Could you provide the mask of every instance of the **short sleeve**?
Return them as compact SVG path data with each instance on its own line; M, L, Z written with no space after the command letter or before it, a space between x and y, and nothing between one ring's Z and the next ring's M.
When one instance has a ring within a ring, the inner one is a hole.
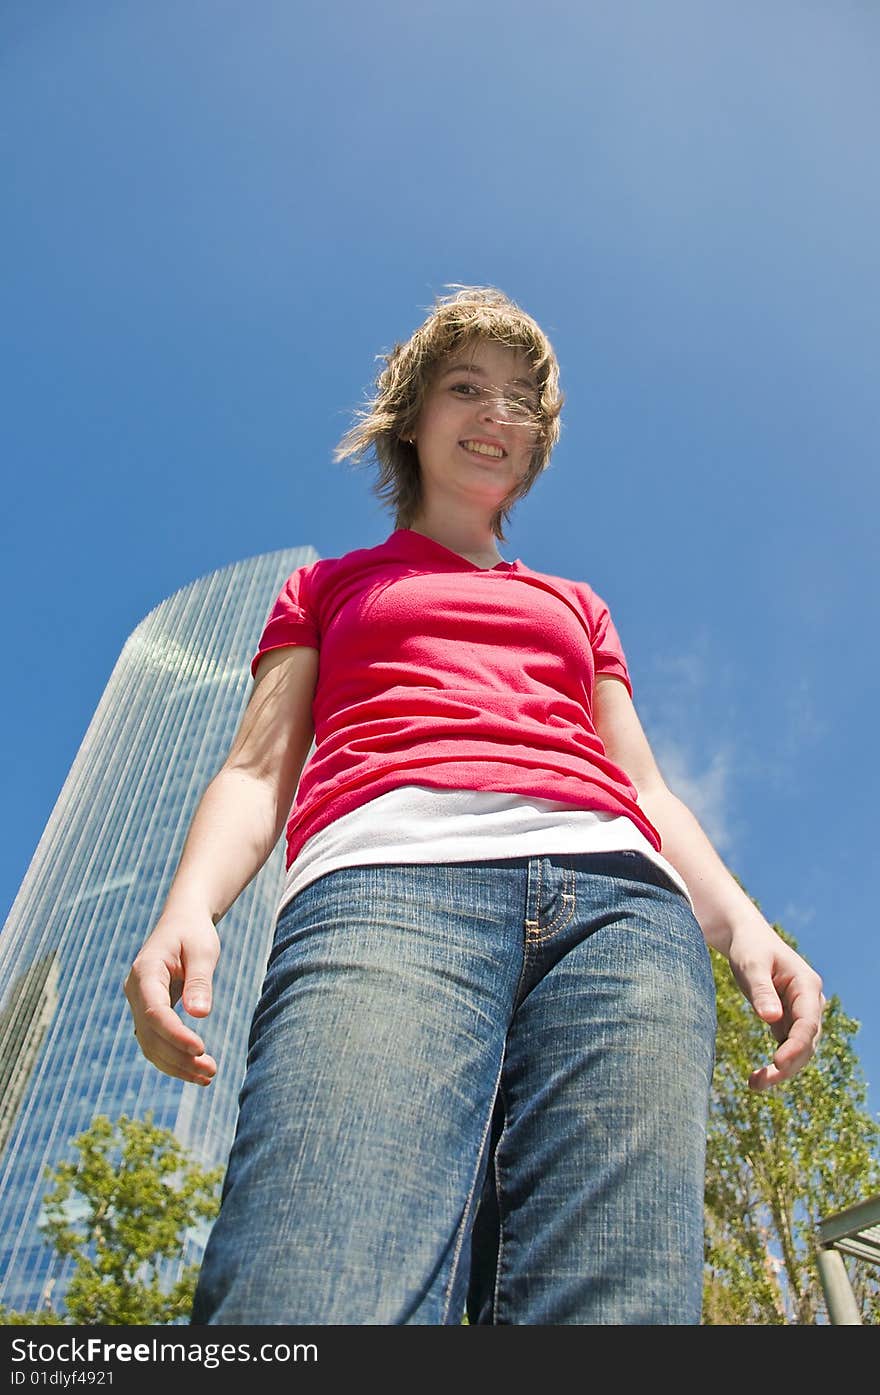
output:
M591 593L591 647L593 652L595 675L603 674L619 678L623 681L631 698L633 691L626 659L620 638L607 606L603 600L594 593Z
M319 628L309 602L310 567L302 567L292 573L280 591L270 611L250 666L252 675L261 656L268 651L289 646L320 648Z

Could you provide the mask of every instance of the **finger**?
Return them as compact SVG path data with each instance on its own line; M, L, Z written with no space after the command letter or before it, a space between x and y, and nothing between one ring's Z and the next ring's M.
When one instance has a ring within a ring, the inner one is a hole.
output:
M205 959L188 960L186 966L186 976L182 994L182 1006L188 1014L199 1017L207 1016L211 1010L212 1002L212 988L213 964Z
M774 1061L755 1070L749 1078L749 1087L753 1090L760 1091L789 1080L798 1073L806 1061L799 1061L784 1062L780 1065L774 1057Z
M175 1053L192 1058L200 1057L205 1051L205 1044L201 1036L188 1026L169 1005L161 1003L157 1005L145 1005L139 1012L135 1012L135 1021L139 1031L139 1038L145 1045L148 1041L153 1049L158 1049L160 1042L162 1050L167 1052L169 1048Z
M760 1090L792 1078L805 1066L814 1054L821 1035L821 1022L819 1018L814 1019L800 1018L793 1025L775 1052L771 1063L754 1071L749 1079L750 1089Z
M771 980L766 978L754 986L749 994L753 1009L760 1018L769 1024L777 1024L784 1017L785 1011L784 1005Z
M205 1055L193 1061L190 1065L181 1064L173 1061L165 1062L160 1058L151 1063L166 1074L203 1087L210 1085L217 1071L216 1062L210 1057Z
M760 1092L780 1083L784 1079L773 1066L764 1066L752 1072L748 1081L749 1088L755 1092Z
M210 1083L217 1071L216 1061L204 1051L196 1057L190 1053L172 1049L163 1038L155 1036L142 1028L134 1030L140 1047L147 1059L166 1074L202 1085L206 1085Z
M183 1022L172 1004L180 997L180 989L172 994L172 989L179 980L172 982L172 972L164 960L140 959L135 962L124 984L124 990L137 1028L161 1038L171 1046L194 1056L202 1055L205 1048L200 1036ZM146 1043L146 1035L142 1039Z
M188 1083L193 1083L203 1087L211 1084L216 1072L216 1064L208 1055L196 1059L190 1066L158 1055L154 1057L148 1057L150 1063L165 1074Z

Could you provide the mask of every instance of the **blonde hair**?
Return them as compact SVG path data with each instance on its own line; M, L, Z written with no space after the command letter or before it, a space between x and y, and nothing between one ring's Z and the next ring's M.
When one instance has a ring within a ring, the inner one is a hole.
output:
M440 363L451 353L482 339L525 352L536 378L539 399L531 415L537 436L527 475L502 502L492 520L493 535L505 542L503 528L516 501L526 495L547 464L560 434L560 415L564 397L559 388L559 367L552 345L536 321L500 290L490 287L448 284L449 294L438 296L427 318L406 342L397 342L389 353L376 356L385 363L375 379L374 393L334 452L334 461L351 458L358 463L372 450L379 468L373 491L394 514L396 527L409 527L421 504L421 480L416 446L404 438L412 434L429 387Z

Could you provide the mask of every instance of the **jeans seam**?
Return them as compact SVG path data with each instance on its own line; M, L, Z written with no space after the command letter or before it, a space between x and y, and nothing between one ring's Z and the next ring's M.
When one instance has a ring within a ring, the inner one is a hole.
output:
M492 1122L495 1100L499 1090L504 1058L502 1054L477 1156L476 1163L458 1232L447 1283L442 1314L442 1322L445 1326L455 1285L465 1236L468 1232L468 1224L472 1214L473 1203L480 1172L480 1166Z
M525 922L527 944L534 945L543 944L570 924L576 912L576 873L574 868L563 867L563 888L561 892L561 906L554 918L548 925L542 927L537 920ZM539 871L539 878L536 911L540 904L542 885L542 871Z
M543 874L543 860L540 856L537 860L537 885L535 895L535 903L536 917L539 913L542 896ZM540 928L539 921L526 918L525 923L526 939L527 943L535 935L540 935Z
M508 1118L507 1102L502 1080L498 1087L504 1114L504 1124L496 1146L492 1161L498 1211L498 1241L495 1276L492 1297L492 1325L497 1325L500 1297L501 1278L504 1255L504 1223L505 1215L502 1200L502 1187L498 1155L507 1130Z

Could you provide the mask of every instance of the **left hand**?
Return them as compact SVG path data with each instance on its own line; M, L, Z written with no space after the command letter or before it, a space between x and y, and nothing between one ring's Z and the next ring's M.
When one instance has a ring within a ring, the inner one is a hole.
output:
M758 912L755 919L733 931L727 954L735 980L759 1017L768 1024L779 1045L770 1064L754 1069L747 1083L752 1090L761 1091L794 1077L811 1060L820 1039L823 1014L826 1006L822 980L813 968L775 932Z

